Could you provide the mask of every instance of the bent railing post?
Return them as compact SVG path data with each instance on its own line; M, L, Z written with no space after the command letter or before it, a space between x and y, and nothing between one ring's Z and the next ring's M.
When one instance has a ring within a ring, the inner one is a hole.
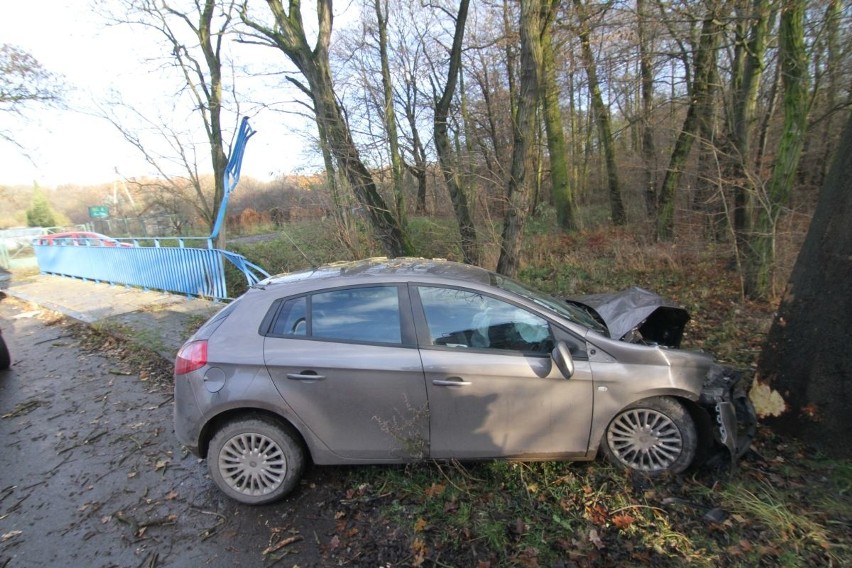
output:
M231 156L225 170L224 177L224 195L218 211L217 217L209 238L214 241L221 232L221 228L223 224L230 195L237 185L239 180L242 161L246 145L248 141L255 133L249 124L248 117L243 117Z

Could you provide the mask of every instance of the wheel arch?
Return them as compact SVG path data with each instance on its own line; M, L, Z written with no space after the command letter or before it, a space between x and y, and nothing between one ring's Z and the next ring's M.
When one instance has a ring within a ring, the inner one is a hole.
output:
M647 400L658 398L667 398L675 400L686 408L696 425L696 430L700 430L704 427L699 425L699 421L706 421L710 424L708 414L697 404L697 395L691 391L667 388L668 389L659 389L651 392L645 391L642 396L621 401L615 406L611 406L611 403L607 404L606 412L609 416L605 422L595 420L590 435L588 456L593 459L599 452L602 439L605 435L610 423L623 411L629 407ZM600 401L595 400L595 414L599 411ZM703 443L704 431L699 431ZM708 428L708 432L712 442L712 434Z
M710 454L714 440L712 431L713 425L712 419L706 410L691 398L674 394L656 394L641 397L625 405L612 414L610 418L601 429L600 436L595 440L597 444L593 456L602 453L611 458L610 452L605 445L605 439L611 423L623 412L633 407L641 407L645 401L662 400L667 400L675 402L680 406L691 421L694 429L694 453L690 462L683 467L691 469L703 463ZM607 451L601 452L602 448Z
M233 421L252 418L271 422L288 430L301 445L307 457L311 458L311 449L302 433L292 422L282 415L265 408L253 407L241 407L226 410L218 414L206 422L199 435L198 453L200 457L207 458L210 442L216 432L229 423Z

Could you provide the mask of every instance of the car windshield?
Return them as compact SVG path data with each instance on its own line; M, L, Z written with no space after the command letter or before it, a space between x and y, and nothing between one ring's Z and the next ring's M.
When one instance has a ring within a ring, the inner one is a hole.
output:
M609 332L604 326L585 311L578 307L528 287L521 283L492 273L491 284L506 291L516 294L566 319L609 337Z

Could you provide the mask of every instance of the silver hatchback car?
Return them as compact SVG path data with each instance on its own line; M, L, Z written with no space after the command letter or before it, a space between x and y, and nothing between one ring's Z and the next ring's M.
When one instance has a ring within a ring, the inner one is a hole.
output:
M715 363L709 355L663 346L643 338L640 324L613 338L604 318L587 303L555 299L490 271L447 261L416 259L376 259L332 265L274 277L260 282L204 324L179 352L175 372L175 431L180 441L208 462L212 479L225 494L245 504L272 503L295 488L309 459L316 464L397 463L422 459L592 460L600 449L615 465L652 474L683 471L713 448L723 449L735 459L750 444L750 434L736 436L753 425L753 415L738 374ZM615 312L623 326L628 307Z

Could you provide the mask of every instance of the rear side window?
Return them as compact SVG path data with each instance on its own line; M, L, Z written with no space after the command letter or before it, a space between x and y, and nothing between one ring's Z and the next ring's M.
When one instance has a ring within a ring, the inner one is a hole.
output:
M282 303L271 329L271 335L289 337L308 337L320 339L375 343L402 344L402 338L399 293L397 286L375 286L331 290L287 300Z
M275 335L286 335L307 336L307 297L300 297L284 302L272 332Z

